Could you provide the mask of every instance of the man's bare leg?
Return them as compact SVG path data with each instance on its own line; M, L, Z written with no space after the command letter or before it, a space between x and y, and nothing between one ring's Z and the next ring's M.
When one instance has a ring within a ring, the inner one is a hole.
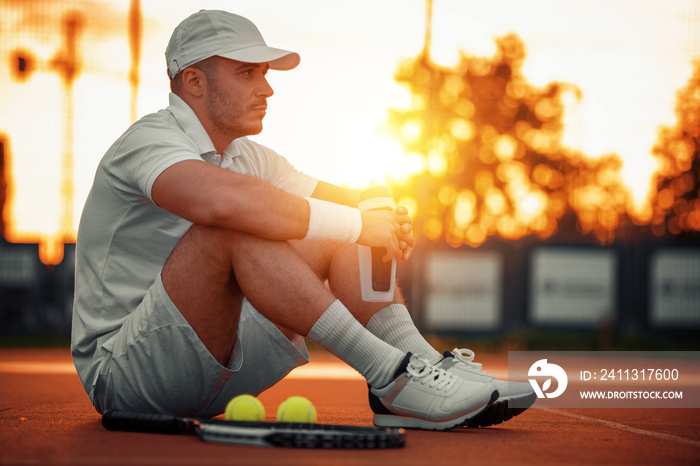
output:
M241 305L244 294L257 310L264 309L266 317L273 322L296 333L306 335L313 325L336 298L329 291L315 274L286 243L266 240L246 234L194 225L181 239L164 266L162 276L165 289L172 300L208 350L221 365L228 365L234 345ZM291 309L303 309L305 312L293 313Z
M170 297L206 347L219 363L227 366L232 355L243 296L265 317L280 328L285 328L304 336L332 352L360 372L369 384L382 386L392 380L406 353L392 346L369 332L327 288L317 274L328 262L328 252L334 248L309 246L304 256L300 256L288 242L273 241L227 230L209 228L195 225L183 236L163 268L163 283Z
M328 280L329 288L332 294L345 305L362 325L366 326L369 320L379 311L391 304L403 304L404 300L399 287L395 286L394 299L390 302L369 302L363 301L361 294L357 245L346 243L322 241L291 241L290 243L299 256L305 259L321 280Z
M356 245L344 243L329 243L314 245L303 242L292 242L301 257L309 256L310 250L323 251L319 257L324 261L321 268L316 265L315 270L323 270L321 278L327 278L331 291L350 311L359 322L374 334L386 342L403 351L412 353L433 361L439 360L443 355L433 348L418 331L405 305L401 291L396 284L393 300L389 302L366 302L362 300L359 273L359 261Z

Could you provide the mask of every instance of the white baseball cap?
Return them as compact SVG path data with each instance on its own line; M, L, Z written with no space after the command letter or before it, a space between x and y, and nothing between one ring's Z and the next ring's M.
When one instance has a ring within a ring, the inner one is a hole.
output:
M217 10L201 10L182 21L174 30L165 52L170 79L186 68L209 57L217 56L247 63L269 63L271 69L288 70L295 68L300 63L300 57L297 53L267 46L257 27L248 19L228 12Z

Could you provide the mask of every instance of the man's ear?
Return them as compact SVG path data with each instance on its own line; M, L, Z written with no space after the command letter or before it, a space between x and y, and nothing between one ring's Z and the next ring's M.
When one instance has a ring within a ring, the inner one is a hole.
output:
M182 73L182 79L184 91L196 97L201 97L206 89L206 76L202 71L196 68L188 67Z

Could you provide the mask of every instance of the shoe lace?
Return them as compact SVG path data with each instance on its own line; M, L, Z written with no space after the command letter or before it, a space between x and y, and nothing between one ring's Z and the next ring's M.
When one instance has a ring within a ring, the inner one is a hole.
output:
M439 390L444 390L452 386L455 380L457 380L455 376L448 372L431 364L426 360L420 358L412 357L406 369L408 374L422 384L426 385L431 388L435 388Z
M458 349L456 348L451 351L453 355L456 360L461 362L474 369L480 371L482 370L482 364L474 362L475 354L472 350L468 349Z

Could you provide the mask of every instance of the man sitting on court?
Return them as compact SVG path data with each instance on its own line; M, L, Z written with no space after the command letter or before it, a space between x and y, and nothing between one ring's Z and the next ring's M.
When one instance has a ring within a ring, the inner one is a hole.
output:
M414 244L407 210L360 212L356 207L359 193L314 179L296 170L285 158L245 137L260 133L272 90L266 79L267 71L295 69L300 59L296 53L267 46L253 23L232 13L203 10L184 20L173 32L165 53L171 88L169 106L134 123L110 148L100 162L81 218L77 242L75 299L71 351L83 385L98 412L113 409L207 417L222 414L229 399L242 393L259 394L308 361L304 337L337 355L367 378L375 425L438 429L467 424L480 426L487 412L490 424L505 419L492 414L495 407L532 393L528 384L509 385L477 369L458 352L443 355L431 347L415 328L398 289L392 303L364 303L360 296L357 244L387 248L386 259L408 260Z

